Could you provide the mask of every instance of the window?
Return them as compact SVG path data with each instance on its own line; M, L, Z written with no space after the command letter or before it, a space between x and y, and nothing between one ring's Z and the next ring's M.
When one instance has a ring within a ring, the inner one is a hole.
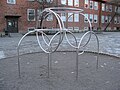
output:
M53 21L53 15L51 14L50 13L46 19L48 21Z
M35 21L35 9L28 9L27 11L28 21Z
M93 9L93 1L90 1L90 9Z
M102 11L105 11L105 4L102 4Z
M43 2L52 3L54 1L52 0L38 0L36 1ZM32 0L34 1L36 0Z
M65 23L66 21L66 13L61 13L61 18Z
M74 14L74 22L79 22L79 14Z
M43 0L42 0L38 0L36 1L43 2Z
M117 18L117 24L119 24L120 23L119 18L118 16Z
M118 7L118 12L120 15L120 7Z
M16 0L7 0L7 3L12 4L16 4Z
M73 0L68 0L68 4L69 6L73 6Z
M94 2L94 10L98 10L98 2Z
M115 12L120 13L120 7L115 6Z
M108 16L105 16L105 23L108 23Z
M40 15L42 11L42 9L38 9L37 12L37 20L38 20L42 19L40 17Z
M69 22L73 22L73 13L68 13L68 20ZM69 16L70 16L70 17L69 18Z
M98 21L98 15L94 15L94 23L97 23Z
M73 30L73 27L68 27L68 30Z
M101 23L104 23L104 18L106 18L102 15L101 19Z
M89 8L89 1L88 0L84 0L85 2L84 6L85 8Z
M93 23L93 14L90 14L89 17L91 23Z
M114 30L117 30L117 27L114 27Z
M49 3L52 3L54 1L52 0L45 0Z
M115 6L115 12L117 12L117 6Z
M79 27L74 27L74 30L79 31Z
M120 15L118 18L119 23L120 25Z
M108 5L106 5L106 12L110 11L109 10Z
M36 1L34 0L27 0L30 1Z
M109 5L109 12L112 12L112 5Z
M108 16L108 21L110 22L112 18L111 16Z
M84 20L85 23L89 22L88 21L88 14L83 14L85 15Z
M79 7L79 0L74 0L74 5L75 7Z
M66 0L61 0L61 4L66 5Z

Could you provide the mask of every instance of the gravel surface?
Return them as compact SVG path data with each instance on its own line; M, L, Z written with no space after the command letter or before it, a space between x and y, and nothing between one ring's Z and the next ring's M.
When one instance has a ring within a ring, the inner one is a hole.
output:
M99 67L100 68L96 69L96 54L90 53L83 53L85 54L79 56L79 73L78 80L76 80L76 72L75 68L76 64L75 63L76 57L76 53L74 52L55 52L57 53L53 53L51 59L52 60L51 63L50 78L48 78L48 74L47 61L48 59L47 54L43 53L36 53L28 54L20 56L21 70L21 78L19 78L18 74L17 61L17 57L15 57L3 59L0 60L0 90L120 90L120 59L118 58L105 55L100 55L99 58Z
M103 53L114 55L120 57L120 32L103 32L99 34L97 34L97 35L99 39L100 47L100 52ZM0 37L0 59L8 57L16 56L17 54L17 45L19 41L22 36L13 36L11 37ZM23 41L21 44L20 49L21 53L25 53L38 52L42 51L39 47L35 36L27 36ZM87 51L92 51L96 52L97 51L97 47L96 40L94 36L93 34L89 44L87 45L86 50ZM61 51L62 50L66 51L69 50L74 50L67 42L65 38L64 39L59 48L57 49ZM74 33L74 34L76 37L78 41L79 41L82 36L85 33ZM68 37L71 43L74 44L75 44L75 40L74 39L69 33L68 36ZM43 47L46 48L47 48L47 47L43 41L43 40L40 35L40 42L41 42ZM55 41L56 44L57 42L59 37L56 37L54 41ZM87 40L87 36L85 39L84 37L84 41L83 43ZM51 37L51 35L48 36Z

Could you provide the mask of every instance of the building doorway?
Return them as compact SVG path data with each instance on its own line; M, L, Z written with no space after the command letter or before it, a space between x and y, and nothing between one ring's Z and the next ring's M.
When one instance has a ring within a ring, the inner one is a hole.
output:
M8 33L18 33L18 20L19 16L5 16L6 20L6 25L5 32Z

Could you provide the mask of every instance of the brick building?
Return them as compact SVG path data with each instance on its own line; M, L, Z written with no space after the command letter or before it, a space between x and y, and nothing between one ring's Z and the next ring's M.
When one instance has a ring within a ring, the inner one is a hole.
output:
M78 8L85 10L82 12L86 15L85 16L89 18L92 24L94 30L97 30L100 26L102 30L104 30L108 23L112 18L114 16L115 12L120 12L120 6L118 6L118 10L116 5L113 5L102 3L102 8L101 17L100 14L100 3L93 0L47 0L48 2L48 4L43 5L43 3L38 3L37 0L1 0L0 3L0 32L7 31L8 31L11 33L24 33L35 28L36 28L36 22L39 14L43 8L44 5L44 7L55 6L53 5L58 6L64 5L62 6ZM64 23L68 23L67 27L74 30L88 30L89 28L88 21L82 16L78 14L75 14L67 20L67 17L73 13L68 13L64 12L66 13L61 13L61 17L64 22ZM108 27L107 30L113 30L120 29L120 15L117 15L117 13ZM57 27L56 19L52 16L52 15L48 17L44 23L44 27L47 27L52 28ZM40 1L42 0L38 0Z

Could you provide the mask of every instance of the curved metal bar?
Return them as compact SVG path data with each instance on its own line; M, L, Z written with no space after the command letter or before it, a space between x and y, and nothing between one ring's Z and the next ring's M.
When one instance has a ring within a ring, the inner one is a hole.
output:
M72 45L68 39L67 34L68 33L65 33L65 36L68 43L71 47L75 48L79 47L77 46ZM71 34L72 34L76 42L77 42L77 40L75 36L74 37L73 33L71 33L70 31L66 31L66 32L70 32L70 33Z
M96 61L97 59L96 69L98 69L99 65L99 41L98 37L95 32L92 32L96 38L97 42L97 54L98 52L97 56Z
M78 48L80 48L82 42L84 37L88 34L92 32L90 31L89 31L85 33L81 38L78 45Z
M50 7L52 8L47 8L47 9L55 11L54 10L64 11L62 10L67 10L68 12L68 9L71 13L71 11L76 12L83 12L84 10L83 9L75 8L70 8L66 7L68 8L64 7Z
M19 77L21 77L20 72L21 71L20 68L20 64L19 55L20 57L19 51L20 45L22 41L25 37L31 33L36 32L36 30L32 31L30 31L23 36L18 43L17 49L18 57L18 69Z
M65 32L65 36L67 40L67 41L72 48L73 46L76 50L76 81L78 78L78 60L79 62L78 57L79 49L77 47L78 45L77 40L75 36L72 32L68 31ZM69 33L74 37L76 46L75 48L74 45L71 44L68 39L66 35L66 32Z
M38 32L37 30L36 34L38 43L41 49L46 53L52 53L56 51L60 44L59 42L57 46L53 51L48 51L44 49L41 45L38 35L39 30ZM62 33L60 31L58 32L51 38L49 44L48 42L48 47L51 47L51 43L54 38L59 34ZM42 31L42 33L43 33L43 32Z
M87 17L82 13L78 13L81 15L82 15L87 18L88 21L90 26L90 31L92 31L92 26L90 20L89 21L88 17ZM77 46L77 47L71 44L68 39L66 34L65 34L68 42L71 46L75 48L79 48L79 46ZM83 46L84 48L89 42L91 37L91 33L87 41ZM76 13L74 13L70 15L67 19L67 20L72 16Z
M46 9L44 9L50 12L45 17L47 17L49 14L53 13L54 16L56 17L59 23L59 26L60 26L60 30L62 30L62 27L64 27L64 24L62 22L60 22L61 21L60 16L56 13L54 11L51 11ZM60 39L59 39L59 43L62 42L61 36L63 38L60 32ZM55 36L52 37L52 39L51 39L49 44L47 44L49 46ZM61 26L61 25L63 25ZM61 23L62 23L62 24Z
M97 66L96 66L98 70L98 60L99 50L99 40L97 36L93 31L88 31L90 32L86 32L82 37L79 43L78 48L82 47L81 46L81 43L83 39L86 35L90 33L94 35L96 37L97 43L97 53L98 51L97 60L97 65L96 63Z
M42 33L42 37L46 45L49 46L49 45L45 39L44 34L47 38L49 42L50 41L49 37L43 32Z

